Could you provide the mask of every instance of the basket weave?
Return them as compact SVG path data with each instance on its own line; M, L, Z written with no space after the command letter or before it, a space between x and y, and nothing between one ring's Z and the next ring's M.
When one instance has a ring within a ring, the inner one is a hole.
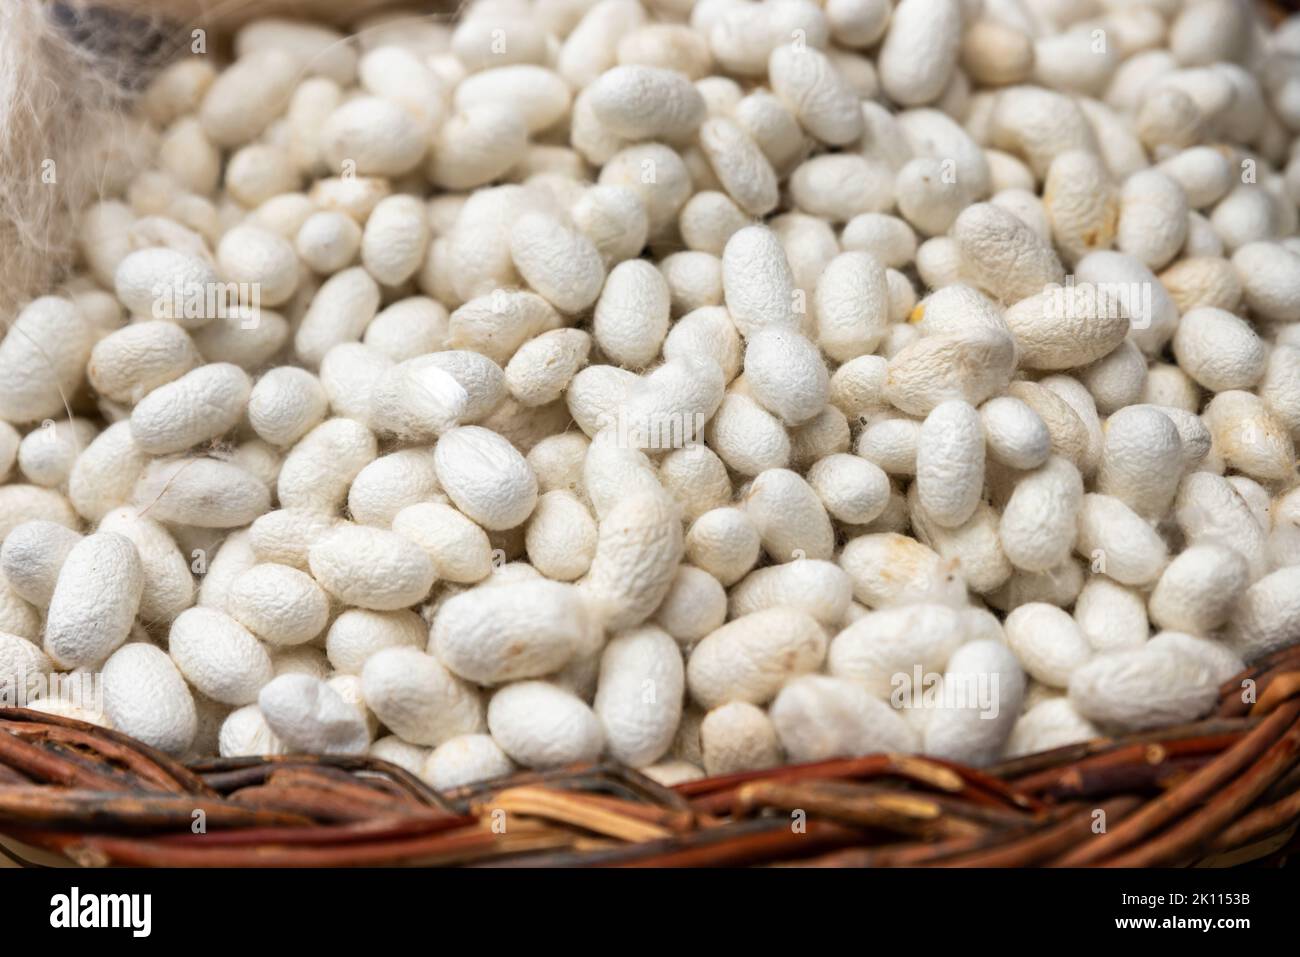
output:
M705 779L666 789L625 766L602 764L531 773L440 794L392 763L361 757L286 756L209 760L186 766L120 733L23 709L0 709L0 832L8 838L8 856L20 864L38 855L87 866L375 866L379 865L710 866L789 864L820 866L1159 866L1283 859L1300 844L1300 646L1276 654L1223 685L1216 713L1197 723L1118 738L1105 738L1016 759L983 771L927 757L881 754Z

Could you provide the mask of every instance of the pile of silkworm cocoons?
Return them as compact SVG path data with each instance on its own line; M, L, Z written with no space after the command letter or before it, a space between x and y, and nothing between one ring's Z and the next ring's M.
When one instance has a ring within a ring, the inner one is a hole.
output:
M83 213L79 265L60 287L8 317L0 362L0 678L92 678L101 695L78 704L49 692L28 705L108 725L173 755L373 754L446 789L530 769L614 759L664 782L872 752L918 753L980 766L1090 738L1193 721L1213 710L1222 684L1265 655L1300 641L1300 238L1300 17L1268 27L1245 1L1217 0L479 0L453 19L385 13L345 33L309 22L257 19L235 34L229 56L196 53L161 69L140 96L131 118L152 159Z

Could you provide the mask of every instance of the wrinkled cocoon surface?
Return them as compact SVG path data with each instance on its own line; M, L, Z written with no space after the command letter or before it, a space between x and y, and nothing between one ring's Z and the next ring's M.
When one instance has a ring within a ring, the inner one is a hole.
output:
M128 149L104 153L102 196L84 213L66 283L0 319L0 683L38 672L103 674L103 721L173 754L373 753L445 789L528 769L612 758L669 781L877 751L920 752L969 764L1202 717L1239 667L1300 640L1300 519L1295 444L1300 437L1300 101L1291 24L1269 34L1240 3L1043 5L924 0L782 0L720 5L603 0L594 4L470 4L453 23L406 19L352 37L318 24L259 18L233 35L233 62L193 56L161 69L141 95Z

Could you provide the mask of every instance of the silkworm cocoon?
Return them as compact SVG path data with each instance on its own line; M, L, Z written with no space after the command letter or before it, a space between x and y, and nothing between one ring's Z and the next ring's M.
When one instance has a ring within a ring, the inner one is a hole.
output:
M46 295L26 305L12 321L0 347L0 418L15 423L37 421L65 413L66 406L85 376L85 365L96 339L94 330L81 316L71 301Z
M916 469L916 483L921 504L929 516L939 525L950 528L962 525L973 513L981 498L984 481L984 434L979 414L969 403L950 401L937 406L922 423L918 438Z
M1156 170L1145 170L1134 174L1125 181L1120 194L1120 211L1116 240L1119 250L1135 257L1154 270L1168 264L1182 247L1187 237L1188 207L1186 194L1173 178Z
M258 436L273 445L284 447L292 446L308 432L323 420L328 410L328 402L323 386L318 378L305 370L289 366L282 366L270 370L261 376L254 385L248 398L247 413L249 423Z
M6 422L0 421L0 481L7 480L17 459L17 455L21 440L21 436L13 426Z
M905 0L894 9L878 60L882 87L891 100L904 106L916 106L937 100L948 85L962 40L962 12L959 0L944 0L930 4L922 0Z
M19 689L26 689L34 678L48 674L53 668L53 664L47 655L37 645L23 637L0 630L0 684L2 682L11 696Z
M768 76L773 92L795 115L808 133L828 145L843 146L853 142L862 134L863 122L857 96L824 53L810 46L797 50L790 44L783 44L772 50L768 62Z
M744 475L756 475L767 469L784 467L789 464L791 453L790 439L781 421L747 395L734 391L726 394L706 428L706 439L709 445L729 467Z
M135 545L141 563L144 583L138 616L145 622L169 622L194 603L195 588L188 561L169 532L157 522L129 507L109 511L99 523L98 531L119 533Z
M733 494L731 479L723 462L717 455L701 443L693 443L668 453L659 464L658 479L663 488L670 493L681 508L686 519L693 520L708 510L729 504Z
M1115 412L1140 400L1145 384L1147 373L1147 360L1135 344L1126 340L1106 356L1080 370L1078 374L1083 383L1092 395L1099 410L1107 414Z
M807 473L808 482L820 498L827 511L837 520L852 524L866 524L882 513L888 503L890 488L888 477L880 467L858 456L839 453L818 460Z
M363 338L364 343L396 362L400 362L445 349L449 331L449 319L447 311L439 302L424 296L413 296L394 303L378 313L367 328Z
M173 621L169 636L169 650L172 660L188 682L205 696L228 705L245 705L255 701L259 691L273 676L270 657L260 642L234 619L211 608L195 607L184 612Z
M601 254L587 237L542 213L528 213L516 220L511 231L510 242L511 254L516 267L531 287L562 312L579 312L594 303L606 278Z
M249 705L232 711L221 725L218 741L219 752L222 757L234 757L248 755L270 755L288 753L285 744L277 738L270 728L257 705Z
M363 231L360 250L362 264L374 279L386 286L396 286L412 277L424 260L429 234L424 203L414 196L395 195L380 200L368 218Z
M439 579L466 584L480 581L492 572L492 548L487 535L480 527L453 508L444 504L426 502L407 506L392 521L392 530L422 547L432 562Z
M1017 344L1009 332L989 327L976 327L966 331L924 336L903 347L890 358L883 389L884 397L897 408L911 415L924 416L945 400L962 399L975 405L1004 391L1015 369Z
M0 486L0 543L4 540L14 528L30 520L47 520L76 530L80 525L76 514L65 497L57 491L32 485L11 484Z
M1261 578L1248 588L1239 601L1231 623L1228 638L1228 645L1249 664L1279 649L1295 644L1300 633L1300 566L1290 566L1275 571Z
M664 492L653 465L648 457L620 434L619 429L611 427L597 434L588 449L582 470L582 480L585 493L598 519L602 519L623 499L631 495L662 496Z
M217 249L217 259L225 278L230 281L255 286L258 290L261 303L267 306L278 306L290 299L299 283L299 266L294 247L285 239L269 230L250 225L240 225L226 232L222 237Z
M1073 283L1065 286L1051 285L1036 294L1018 302L1006 311L1005 319L1019 347L1021 364L1029 368L1046 369L1072 368L1100 359L1111 352L1123 341L1129 330L1130 321L1122 306L1104 287Z
M829 39L829 29L824 15L813 3L793 2L774 5L765 9L761 17L754 17L751 12L736 5L721 4L715 12L692 16L692 25L709 36L714 56L726 72L746 76L762 75L768 55L777 44L800 37L814 47L825 47Z
M478 734L486 729L483 704L477 689L457 677L435 658L413 647L390 647L376 652L367 660L361 673L361 688L366 704L384 724L404 740L415 744L435 746L463 734Z
M669 328L670 296L668 284L660 271L647 261L634 259L620 263L612 269L596 304L593 322L593 334L600 349L616 363L634 368L647 366L658 354Z
M924 672L942 671L951 655L965 640L963 620L959 612L942 604L918 603L870 612L843 630L832 640L827 657L827 670L834 676L859 682L875 697L883 699L908 689L920 694L921 688L912 686L914 672L918 667Z
M668 593L683 552L683 538L677 508L663 493L629 495L601 516L597 545L588 577L583 582L586 595L607 627L615 630L635 626L650 617Z
M324 681L305 674L282 674L267 684L259 691L257 703L268 727L290 750L316 754L362 754L370 744L370 734L363 711L344 697L338 690Z
M810 420L824 409L829 400L829 376L822 358L815 345L795 331L782 328L756 330L749 337L745 353L744 366L747 384L754 399L789 425L800 425Z
M670 254L661 261L658 267L668 285L672 315L682 315L702 307L721 305L723 298L721 261L711 254L687 250Z
M1202 209L1211 206L1226 194L1232 185L1232 171L1229 157L1215 148L1207 146L1196 146L1181 151L1165 160L1159 165L1159 169L1178 183L1183 189L1191 209Z
M1192 658L1200 662L1209 669L1211 682L1217 687L1245 670L1245 662L1228 645L1216 640L1173 631L1165 631L1154 636L1147 644L1149 648L1169 651Z
M360 249L362 234L361 226L350 216L335 210L323 210L314 213L303 222L294 239L295 249L301 259L308 267L321 274L332 274L343 269L352 263Z
M721 192L706 190L695 194L682 208L678 221L678 228L686 245L689 249L705 252L721 257L725 245L732 235L749 224L749 218L728 195Z
M694 358L714 360L723 373L723 380L730 383L741 369L741 338L724 306L706 306L687 313L674 323L663 343L663 358L670 361Z
M1213 436L1213 450L1228 467L1262 481L1286 481L1294 475L1296 458L1294 444L1289 431L1270 411L1266 403L1253 393L1237 390L1219 392L1210 402L1201 417Z
M918 735L900 714L857 682L823 675L803 675L788 681L772 703L769 713L787 759L795 763L876 753L910 753L918 750Z
M725 586L730 586L744 576L757 562L761 546L760 535L745 510L732 507L712 509L700 516L691 526L686 538L686 559L712 575Z
M308 556L312 575L328 592L347 604L378 610L393 610L414 605L427 595L435 579L432 562L418 545L393 532L365 526L341 526L313 545Z
M758 146L776 171L783 174L808 151L809 142L793 113L779 99L760 86L742 98L730 112L732 117Z
M1122 409L1107 419L1104 448L1096 482L1097 491L1115 497L1143 516L1156 519L1164 515L1172 502L1182 471L1184 451L1180 435L1170 418L1152 406L1136 406Z
M1216 544L1191 545L1169 563L1151 594L1149 605L1151 618L1160 627L1193 635L1209 636L1228 621L1238 600L1249 583L1249 569L1245 559L1235 550Z
M672 23L654 23L643 26L624 35L618 44L618 63L625 65L642 65L674 70L684 74L692 80L697 80L709 73L712 61L707 39L684 24Z
M606 71L590 87L591 107L598 121L617 135L629 140L679 140L693 134L705 117L705 101L688 78L677 71L642 65L622 65Z
M1146 642L1149 632L1146 604L1142 595L1135 590L1118 584L1103 575L1092 575L1075 600L1074 620L1092 650L1101 653L1137 647Z
M867 355L852 359L842 364L830 378L830 401L851 420L861 422L873 415L888 411L889 405L883 395L883 385L887 375L888 361L881 356Z
M769 469L759 474L751 484L745 499L745 508L760 536L765 551L776 563L786 562L801 558L830 559L834 548L834 533L825 508L812 487L795 472L785 469Z
M348 495L348 510L356 523L384 528L389 527L398 513L408 506L441 497L430 449L402 449L376 459L361 470L353 482Z
M73 417L65 422L46 421L41 428L32 430L21 442L18 449L17 460L22 477L34 485L50 488L57 488L66 485L71 470L81 451L93 441L99 431L91 421Z
M961 65L971 78L983 86L1001 86L1025 81L1032 74L1035 60L1035 50L1031 39L1014 24L1004 22L993 17L981 17L973 22L966 31L961 44Z
M291 93L300 76L300 60L288 52L275 47L251 50L217 75L208 88L199 107L198 116L208 137L220 147L239 146L256 138L286 107Z
M759 145L741 125L729 117L715 116L704 121L699 132L699 143L712 171L726 192L740 209L752 216L762 216L775 210L779 198L777 176L770 161Z
M654 615L654 622L682 645L690 645L722 625L727 615L727 596L722 586L712 574L690 565L682 565L677 568L671 587Z
M430 637L430 651L455 674L480 684L497 684L548 674L562 668L587 641L588 619L580 594L571 586L536 578L503 589L494 585L471 589L447 600L439 609Z
M434 451L434 461L438 479L446 493L461 511L488 530L503 530L520 525L531 514L537 499L537 481L525 459L510 442L490 430L475 426L464 426L449 430L439 440Z
M645 246L649 231L649 222L645 205L638 194L624 185L590 186L570 209L570 215L577 229L589 238L600 253L607 268L638 255Z
M1258 524L1267 531L1271 526L1271 496L1268 490L1254 480L1244 475L1230 475L1227 480L1248 505Z
M1007 742L1005 754L1007 758L1023 756L1083 742L1102 735L1098 728L1078 713L1068 698L1060 697L1042 701L1027 710L1017 721Z
M1031 603L1019 606L1007 616L1005 626L1006 642L1030 677L1052 687L1067 688L1071 674L1091 657L1092 648L1079 626L1069 614L1056 606L1045 603Z
M30 604L43 609L48 607L60 572L69 553L83 539L79 533L56 522L37 519L18 524L5 536L0 554L0 570L6 589ZM14 631L4 627L4 622L0 620L0 630Z
M39 642L42 623L40 612L16 592L5 576L2 563L0 563L0 630L34 642Z
M376 611L364 609L348 609L331 624L325 640L325 645L330 664L338 671L347 674L360 675L367 660L380 651L395 647L423 648L428 640L428 628L417 613L405 610L391 611Z
M1264 374L1267 361L1267 349L1250 325L1228 311L1211 307L1194 308L1183 316L1174 335L1173 347L1179 366L1201 385L1214 391L1251 388Z
M375 315L380 302L380 291L376 282L364 268L353 267L337 273L324 282L314 296L298 327L294 342L295 354L305 364L311 367L319 366L331 348L342 343L358 341Z
M1069 461L1082 471L1089 473L1095 466L1094 455L1099 456L1101 444L1100 425L1097 426L1096 449L1092 449L1092 436L1082 417L1069 402L1055 391L1037 383L1019 380L1008 386L1009 396L1022 402L1044 423L1050 436L1052 452Z
M1075 671L1070 680L1069 699L1079 714L1102 728L1120 730L1140 730L1194 720L1210 709L1217 697L1217 686L1202 660L1162 647L1145 647L1098 656Z
M789 178L790 194L797 208L805 213L832 222L843 222L858 213L881 211L888 207L890 196L895 192L894 173L884 161L849 153L825 154L807 159L796 168ZM906 195L901 172L897 191L900 196Z
M358 96L344 102L332 111L326 119L320 133L321 153L332 171L365 176L393 177L409 172L421 163L428 145L428 131L421 119L395 102L378 96Z
M732 319L742 336L748 336L765 326L792 328L798 324L794 311L794 277L780 240L773 231L763 226L750 226L737 231L727 242L722 259L722 272L725 302Z
M547 404L560 398L575 374L586 363L592 336L580 330L560 329L545 333L526 343L517 351L505 370L506 386L517 400L529 407Z
M211 318L208 303L219 281L209 259L178 250L159 246L133 251L120 261L114 273L114 284L117 298L135 315L173 321L188 329L199 328Z
M952 604L965 602L965 583L952 564L941 559L936 552L911 537L892 532L863 534L850 540L840 553L839 564L852 580L854 597L870 609L925 601Z
M1300 261L1295 253L1280 244L1271 242L1253 242L1241 246L1233 253L1231 262L1244 291L1246 303L1253 313L1273 322L1294 322L1300 320L1300 282L1295 278L1300 272Z
M420 775L430 754L430 749L405 742L398 735L392 734L374 741L367 752L370 757L389 762L414 775Z
M735 619L712 633L696 645L687 663L687 684L692 698L702 707L712 708L730 701L743 701L761 705L772 699L788 679L817 669L825 657L827 643L825 633L815 619L803 612L788 608L772 608Z
M604 748L604 731L600 719L584 701L566 690L545 681L525 681L511 684L495 692L488 706L487 723L493 739L511 759L528 768L546 768L595 760Z
M542 495L526 527L525 540L528 558L532 565L546 577L559 581L572 581L584 575L589 569L595 552L597 540L597 526L589 511L572 493L565 491L551 491Z
M1075 267L1076 282L1093 284L1113 293L1124 313L1131 320L1133 341L1148 355L1156 355L1173 334L1178 322L1178 309L1161 283L1140 259L1120 252L1098 251L1085 256Z
M593 707L604 728L607 749L611 756L635 768L651 764L669 750L680 720L685 680L681 651L668 633L654 626L644 626L615 636L606 646L601 656L599 679Z
M590 442L583 433L570 431L542 439L526 454L526 459L538 478L539 490L543 493L555 490L569 491L581 498L586 497L583 481L583 470Z
M649 236L653 239L670 226L693 191L691 177L680 155L668 146L656 143L642 143L626 147L614 155L601 169L598 179L599 186L621 186L632 190L643 203L648 221Z
M1293 438L1300 437L1300 347L1278 343L1271 349L1265 373L1258 386L1257 393L1265 404L1275 420L1289 430Z
M1158 579L1168 560L1167 547L1157 532L1123 501L1108 495L1088 493L1078 511L1078 536L1074 547L1076 552L1092 563L1094 569L1123 584L1139 587L1148 586Z
M419 773L421 778L435 788L444 791L506 776L515 771L515 765L490 735L484 733L459 735L442 742L429 755Z
M227 363L212 363L200 367L156 389L138 403L131 415L131 430L136 446L151 455L163 455L183 450L229 431L243 418L252 386L249 376L237 366Z
M1025 686L1025 676L1010 649L997 641L983 640L968 643L953 653L943 677L939 701L926 721L923 734L923 750L926 755L983 766L999 758L1021 710Z
M729 616L735 618L776 607L785 607L803 611L811 615L828 628L837 628L843 621L851 601L852 585L846 573L831 561L804 559L756 570L737 583L730 595Z
M710 774L730 774L776 766L781 762L782 751L773 722L762 709L745 702L731 702L712 709L705 717L699 729L706 771Z
M878 259L866 252L844 252L830 261L817 283L815 298L818 345L830 358L842 362L870 353L876 348L885 332L888 321L888 289L885 269Z
M976 203L966 208L954 222L951 234L960 251L963 273L983 289L1005 302L1017 302L1039 293L1048 285L1061 283L1064 277L1063 268L1054 251L1026 225L1011 213L992 203Z
M488 357L467 350L444 350L404 361L386 370L375 383L370 395L370 423L376 430L389 433L407 441L431 441L441 433L463 422L480 420L498 406L506 393L506 379L500 367Z
M201 361L193 342L184 329L169 321L144 321L129 325L100 339L91 353L86 373L91 384L102 396L117 402L133 404L155 389L184 375Z
M886 267L900 269L914 262L917 256L918 239L910 225L902 219L881 213L870 212L859 214L848 221L841 233L840 244L846 252L861 252L869 254Z
M1033 572L1045 572L1059 565L1068 557L1076 539L1076 523L1084 496L1082 481L1077 468L1063 458L1054 455L1044 465L1020 478L1005 506L1000 524L1000 535L1007 558L1018 568Z
M332 418L314 428L295 444L282 465L277 484L279 501L282 507L336 511L345 501L352 482L364 467L376 458L377 442L372 432L360 423L346 418Z
M1174 513L1178 526L1189 545L1216 544L1235 550L1246 559L1252 582L1268 571L1266 536L1246 502L1227 479L1200 470L1184 477L1177 493Z
M523 116L512 103L489 103L485 102L450 117L437 132L428 158L427 173L432 182L446 189L467 189L484 185L502 176L524 156L528 146L528 129Z
M97 665L127 639L139 607L144 585L143 568L134 544L124 536L109 531L88 536L74 545L65 558L49 602L44 639L45 649L60 666L67 668Z
M320 586L301 570L285 565L273 563L259 563L237 575L228 586L225 608L231 616L267 643L277 647L302 644L313 639L324 630L329 616L329 600Z
M1051 451L1051 435L1041 417L1026 402L1011 396L1001 396L985 402L980 411L988 455L997 461L1012 468L1026 470L1037 468L1046 461Z
M120 648L109 657L102 667L104 709L114 728L146 744L172 755L184 754L196 734L198 721L193 698L181 674L165 652L149 643L133 642Z

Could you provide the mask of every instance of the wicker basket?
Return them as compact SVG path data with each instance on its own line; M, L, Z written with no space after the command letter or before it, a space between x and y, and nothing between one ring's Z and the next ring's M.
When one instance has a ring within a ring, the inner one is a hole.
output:
M6 854L16 863L227 867L433 865L591 866L723 866L773 864L816 866L1156 866L1281 861L1300 844L1300 651L1299 646L1275 655L1222 686L1218 711L1198 723L1070 746L979 770L926 757L880 754L701 780L666 789L631 769L606 763L533 773L440 794L393 764L368 758L289 756L201 761L188 767L120 733L23 709L0 709L0 833Z

